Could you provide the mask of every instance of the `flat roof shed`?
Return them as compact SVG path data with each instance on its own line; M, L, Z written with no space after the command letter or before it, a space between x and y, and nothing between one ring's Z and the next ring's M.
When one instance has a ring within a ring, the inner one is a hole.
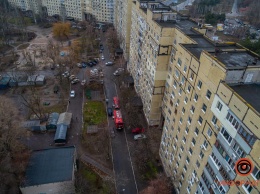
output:
M67 126L69 129L70 127L72 117L72 113L66 112L62 113L61 113L58 120L57 125L63 124Z
M58 125L56 131L54 139L55 144L58 145L65 144L66 142L67 130L67 126L63 124L59 124L61 125Z

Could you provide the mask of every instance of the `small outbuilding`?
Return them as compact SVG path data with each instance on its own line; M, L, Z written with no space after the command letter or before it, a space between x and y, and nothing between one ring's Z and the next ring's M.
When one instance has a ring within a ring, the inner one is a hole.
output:
M22 127L23 127L32 131L33 131L38 128L40 128L40 120L29 120L24 122L23 121Z
M62 113L61 113L58 120L57 125L58 125L62 124L67 126L67 128L70 128L71 121L72 117L72 113L66 112Z
M33 151L29 160L28 166L26 167L26 171L24 180L22 184L20 185L20 189L22 194L34 194L38 193L55 194L59 193L66 194L71 194L76 193L74 184L75 180L76 162L76 150L74 146L69 147L55 148Z
M0 76L0 90L3 89L7 89L9 86L9 82L11 78L9 77L3 77L1 78Z
M37 86L41 86L45 84L46 80L45 81L45 76L43 75L38 75L35 81L35 83Z
M54 130L54 132L57 128L57 124L59 117L59 113L53 112L55 113L51 113L49 116L49 118L46 125L46 129L49 130Z
M55 145L64 145L66 143L67 131L67 126L63 124L60 124L59 126L58 124L55 135L54 140Z

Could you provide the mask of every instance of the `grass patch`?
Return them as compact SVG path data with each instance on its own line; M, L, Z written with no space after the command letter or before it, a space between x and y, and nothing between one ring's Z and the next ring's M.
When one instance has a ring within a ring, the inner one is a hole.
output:
M146 170L146 174L145 172L144 177L146 180L150 180L155 178L158 172L158 170L156 166L155 166L153 162L149 161L148 163L147 161Z
M45 112L48 113L56 112L59 113L65 112L67 107L67 105L65 102L64 104L60 103L61 104L57 104L52 106L45 106L44 109Z
M24 17L23 20L24 18L24 22L26 26L34 25L33 24L33 19L32 19L28 17ZM18 24L21 20L21 18L15 18L13 17L9 19L8 22L12 24Z
M18 50L25 49L31 44L28 43L24 43L26 44L23 44L17 47Z
M104 181L92 170L83 163L81 161L79 164L79 169L76 175L76 189L77 193L81 193L98 194L111 194L115 193L114 188L114 184L111 182ZM79 192L82 191L84 192Z
M106 112L105 107L103 103L99 101L87 101L85 105L84 106L84 124L85 124L84 128L89 125L94 125L101 124L106 121Z

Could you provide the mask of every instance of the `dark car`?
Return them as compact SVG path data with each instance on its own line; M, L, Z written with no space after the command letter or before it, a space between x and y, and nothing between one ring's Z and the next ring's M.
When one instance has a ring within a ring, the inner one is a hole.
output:
M98 63L98 60L94 59L93 61L97 63Z
M90 61L95 65L98 63L96 62L93 60L94 61Z
M86 68L87 64L86 63L82 63L82 67L85 68Z
M92 62L89 62L88 65L89 67L93 67L94 66Z
M110 108L107 108L107 110L108 116L112 116L113 114L112 108L108 107Z

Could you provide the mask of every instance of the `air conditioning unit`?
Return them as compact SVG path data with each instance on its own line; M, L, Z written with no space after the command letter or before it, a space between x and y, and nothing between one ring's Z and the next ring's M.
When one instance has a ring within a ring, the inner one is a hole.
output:
M236 159L237 158L236 154L233 153L232 155L233 159Z
M216 188L215 184L212 184L212 188L215 189L216 189Z
M229 166L226 166L226 169L228 173L230 170Z

